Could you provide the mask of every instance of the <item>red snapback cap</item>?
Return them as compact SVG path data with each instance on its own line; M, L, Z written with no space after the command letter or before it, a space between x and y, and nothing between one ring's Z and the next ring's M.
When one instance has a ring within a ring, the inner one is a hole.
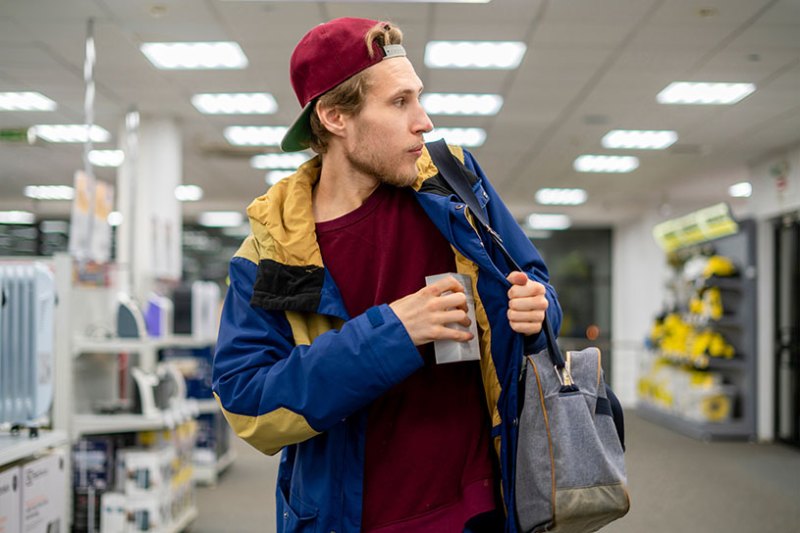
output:
M332 20L314 27L302 38L295 48L290 61L290 77L293 88L300 104L303 109L300 115L289 128L281 142L281 149L286 152L300 151L308 148L310 144L311 131L309 118L317 98L356 74L385 59L395 57L404 57L406 53L402 45L388 45L381 47L377 42L373 42L373 54L371 58L367 48L365 38L367 32L381 22L375 20L345 17Z

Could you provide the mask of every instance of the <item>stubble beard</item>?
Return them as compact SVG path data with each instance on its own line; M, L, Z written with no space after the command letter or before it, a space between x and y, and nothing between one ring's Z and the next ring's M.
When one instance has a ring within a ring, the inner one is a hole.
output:
M368 143L359 143L359 147L355 150L346 154L347 159L349 163L354 169L363 174L373 177L382 183L396 187L406 187L411 185L416 181L417 175L415 166L412 171L403 173L397 168L401 165L394 165L392 160L382 156L377 150L372 150L365 145Z

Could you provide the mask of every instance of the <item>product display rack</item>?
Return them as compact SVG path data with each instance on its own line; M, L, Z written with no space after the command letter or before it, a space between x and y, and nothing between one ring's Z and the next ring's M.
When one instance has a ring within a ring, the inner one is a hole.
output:
M720 375L735 391L733 402L733 415L725 421L705 421L685 417L644 399L640 400L636 410L644 417L687 435L703 440L724 439L756 439L757 327L756 259L755 222L747 220L739 222L739 231L735 234L708 241L690 248L713 247L714 253L731 259L737 267L737 275L730 277L712 277L706 280L704 288L715 287L730 297L735 303L734 308L717 320L708 320L702 323L702 327L722 334L735 348L735 356L730 359L706 357L691 365L684 360L676 360L672 364ZM664 354L653 353L651 359ZM669 361L669 356L660 358Z
M62 431L58 431L40 430L37 437L30 437L26 431L14 434L10 434L6 433L0 434L0 467L41 453L53 448L64 447L68 444L68 438L66 433Z
M128 354L133 357L131 365L151 373L155 372L158 361L158 350L167 347L197 347L212 344L213 340L199 339L188 336L172 336L160 338L116 338L105 336L87 337L76 323L80 321L82 306L92 305L84 300L95 297L105 302L114 294L110 289L99 295L93 294L104 291L84 290L76 287L73 278L73 259L65 254L55 255L56 288L59 300L56 310L56 384L54 396L52 421L58 435L65 436L66 442L77 442L82 436L166 430L197 416L199 411L196 401L188 400L167 409L149 415L124 413L114 414L98 414L84 411L76 403L76 393L92 386L86 383L76 383L76 370L83 366L90 368L106 366L122 353ZM171 533L185 530L197 516L197 509L193 506L162 530ZM69 475L65 489L68 495L72 495L72 479ZM66 454L68 472L72 467L71 454ZM100 330L106 333L114 329L107 327Z

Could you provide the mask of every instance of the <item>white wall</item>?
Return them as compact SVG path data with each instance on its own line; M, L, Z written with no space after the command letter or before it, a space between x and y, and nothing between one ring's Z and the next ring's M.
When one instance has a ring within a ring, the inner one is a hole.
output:
M660 311L664 296L664 283L667 271L663 253L657 245L652 235L652 227L662 219L652 215L614 228L612 244L612 340L614 359L612 367L614 390L623 405L632 407L636 403L640 361L644 350L644 340L650 329L654 316Z

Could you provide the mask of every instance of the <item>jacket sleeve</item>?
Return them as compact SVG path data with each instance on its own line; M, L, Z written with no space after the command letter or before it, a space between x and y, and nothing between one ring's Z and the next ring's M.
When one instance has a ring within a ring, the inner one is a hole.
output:
M249 305L258 266L244 257L234 257L230 264L230 285L224 302L213 368L213 391L228 421L239 436L264 453L275 454L284 446L306 440L326 430L363 407L422 366L422 359L402 324L388 305L377 306L348 321L338 330L330 330L318 336L308 345L295 345L289 323L283 312L268 311Z
M484 190L475 192L480 198L482 192L486 192L485 205L490 225L501 237L506 248L516 261L524 270L530 279L543 284L546 289L546 294L549 304L546 314L556 337L560 329L562 314L555 289L549 284L549 273L541 255L516 221L485 175L472 154L464 149L464 165L480 178L479 185ZM526 353L537 353L546 347L544 334L540 333L524 337ZM499 252L495 254L494 259L502 264L506 261Z

